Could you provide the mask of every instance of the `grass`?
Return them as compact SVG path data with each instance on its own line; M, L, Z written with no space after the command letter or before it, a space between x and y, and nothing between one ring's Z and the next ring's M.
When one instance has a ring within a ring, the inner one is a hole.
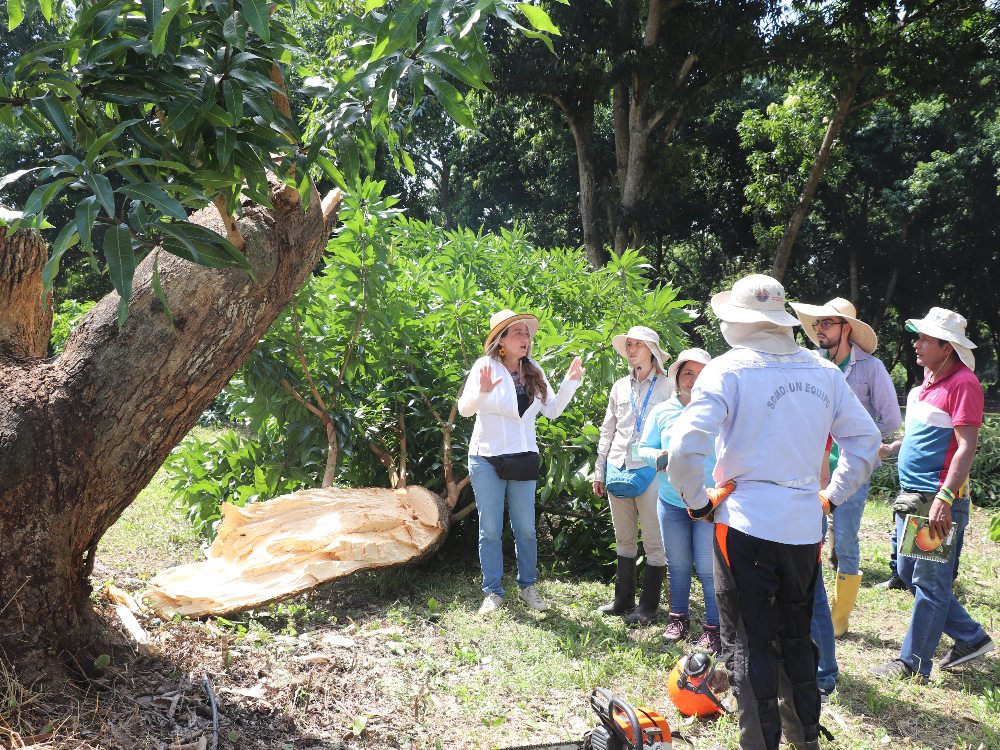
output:
M255 735L261 747L358 748L495 748L577 739L596 722L586 700L592 687L602 686L634 703L654 706L698 748L716 742L729 749L739 745L734 716L707 722L681 719L665 695L665 677L682 651L664 646L660 636L663 624L628 630L619 618L602 617L594 609L612 595L612 586L559 573L549 558L539 588L554 608L542 615L512 603L493 618L479 617L478 566L471 545L455 540L435 559L420 567L360 574L284 603L228 620L165 623L154 638L162 656L183 670L209 669L224 700L221 748L252 747ZM823 715L823 722L837 737L823 748L841 750L896 748L968 750L1000 747L1000 662L995 653L951 674L935 671L928 686L877 682L868 670L895 657L908 622L912 599L908 593L871 588L887 576L891 509L885 503L870 500L861 528L863 581L849 636L837 642L842 681ZM102 574L131 589L160 567L193 559L200 547L179 511L165 510L167 492L159 475L103 540L98 555ZM985 538L990 513L973 508L957 591L972 614L996 637L1000 603L1000 566L996 546ZM701 621L700 590L695 586L692 620ZM504 581L509 591L517 590L513 580Z

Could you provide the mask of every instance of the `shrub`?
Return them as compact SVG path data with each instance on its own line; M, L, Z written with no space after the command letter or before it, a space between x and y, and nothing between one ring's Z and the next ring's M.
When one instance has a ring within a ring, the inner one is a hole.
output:
M556 387L575 353L584 356L586 379L565 414L558 421L539 420L538 436L543 462L538 501L553 514L549 523L558 550L606 553L611 537L607 502L591 495L597 426L603 418L610 386L626 369L610 344L612 337L638 322L655 327L673 352L687 344L680 325L691 317L671 286L649 284L644 256L630 249L601 269L591 271L582 248L537 249L519 226L490 235L463 229L451 231L398 216L391 199L381 197L381 184L369 182L345 203L343 228L331 243L324 265L299 294L293 307L274 325L224 394L230 417L257 434L266 423L275 424L274 441L261 445L259 459L285 465L286 441L312 427L303 442L318 471L281 474L288 486L315 486L324 480L320 455L329 455L337 473L324 479L351 486L386 485L404 478L445 494L456 493L460 508L472 498L464 477L464 461L474 420L458 418L454 408L467 373L480 353L490 314L503 308L535 312L540 318L534 354ZM258 486L254 481L229 477L230 468L216 460L197 481L217 481L229 487L229 496L264 498L269 492L235 492L233 488ZM182 499L190 508L204 502L210 507L193 515L201 519L217 518L221 492ZM182 498L198 483L184 481L177 490ZM198 465L179 456L177 466Z

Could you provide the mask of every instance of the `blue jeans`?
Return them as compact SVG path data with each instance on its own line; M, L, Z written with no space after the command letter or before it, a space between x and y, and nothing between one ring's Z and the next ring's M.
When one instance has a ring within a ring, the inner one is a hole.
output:
M837 558L839 572L848 575L855 575L860 573L860 545L858 536L860 525L866 502L870 489L870 482L865 482L858 490L843 503L832 511L832 523L834 531L834 547Z
M958 644L974 644L987 635L981 625L974 620L957 600L952 590L957 550L953 546L951 559L945 564L901 556L897 556L897 572L914 596L914 605L908 630L902 644L900 657L908 666L924 675L930 675L934 653L943 634L949 635ZM968 498L959 498L954 501L952 516L957 536L962 534L968 522L969 502ZM902 541L904 519L896 518L896 538Z
M817 680L820 692L830 694L835 688L839 670L836 658L834 633L831 612L821 568L817 576L811 627L811 636L818 649ZM823 537L825 538L827 530L827 517L823 516Z
M534 584L537 579L537 546L535 524L535 497L537 481L533 480L526 481L504 480L499 478L494 467L484 457L469 455L469 471L476 501L479 519L479 554L483 575L482 591L486 594L495 593L502 597L505 593L501 581L503 573L503 560L502 537L504 523L504 502L506 497L514 535L519 587L523 589Z
M693 567L696 571L704 592L706 625L719 627L719 613L716 601L713 568L714 524L690 519L686 508L681 508L661 501L656 504L661 532L665 549L668 569L668 583L671 613L688 615Z

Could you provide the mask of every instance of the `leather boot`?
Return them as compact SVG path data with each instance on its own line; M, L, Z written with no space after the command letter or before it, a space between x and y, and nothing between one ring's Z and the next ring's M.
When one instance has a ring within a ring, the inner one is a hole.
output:
M638 606L635 610L624 618L626 624L648 624L656 618L660 601L666 570L666 566L655 566L647 564L644 569L643 583Z
M617 556L617 569L615 583L615 596L613 602L598 607L598 611L607 615L621 616L630 612L635 606L636 576L636 558Z
M855 605L862 576L861 574L850 575L838 573L834 592L831 602L831 615L833 623L835 638L840 638L848 632L850 614Z

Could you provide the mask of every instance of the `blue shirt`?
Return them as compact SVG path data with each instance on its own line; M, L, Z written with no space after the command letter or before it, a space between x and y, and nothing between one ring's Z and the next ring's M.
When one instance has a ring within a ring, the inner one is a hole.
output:
M637 449L640 457L646 464L655 468L658 455L669 446L670 431L675 421L685 408L675 394L669 400L657 404L650 413ZM666 472L660 470L657 474L658 482L658 497L660 501L681 508L686 507L680 496L670 483ZM706 486L714 486L712 475L715 464L715 454L705 457L705 478Z

